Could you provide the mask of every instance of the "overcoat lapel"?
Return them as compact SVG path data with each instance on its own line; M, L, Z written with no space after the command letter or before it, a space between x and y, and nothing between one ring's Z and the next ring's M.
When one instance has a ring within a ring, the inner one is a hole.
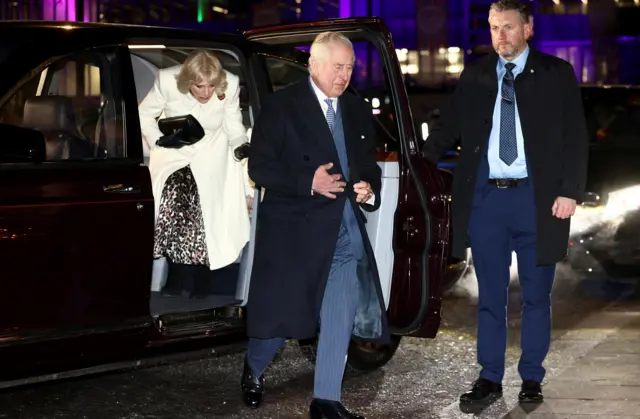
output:
M326 151L331 158L334 166L340 168L339 160L333 137L326 120L319 102L308 81L298 82L296 99L294 102L294 107L297 114L294 123L299 130L306 135L302 138L307 138L315 143L322 149Z

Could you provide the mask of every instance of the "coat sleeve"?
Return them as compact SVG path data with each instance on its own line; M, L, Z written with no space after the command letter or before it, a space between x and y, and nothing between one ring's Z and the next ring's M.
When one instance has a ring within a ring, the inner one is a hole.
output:
M162 70L157 75L153 85L150 91L140 104L138 108L142 135L145 142L150 150L156 147L155 142L164 134L158 129L157 119L165 109L166 101L161 79L162 79Z
M589 148L589 142L580 88L571 64L563 62L562 72L564 88L564 121L561 152L561 165L562 169L560 187L558 196L574 199L579 202L583 201L586 185Z
M282 104L275 100L275 95L271 94L263 102L260 114L257 119L252 131L251 150L248 166L248 174L255 184L268 190L273 190L285 195L296 196L311 196L313 178L317 168L305 167L296 170L292 169L289 163L283 159L282 152L285 145L285 121L283 116L287 113Z
M453 148L458 143L461 133L460 129L461 125L460 120L460 116L462 113L462 104L464 99L465 85L468 78L468 74L467 70L463 70L456 88L449 103L444 108L440 117L434 125L423 147L422 152L423 156L435 164L442 158L445 153Z
M227 76L228 88L226 93L227 97L224 102L224 108L223 129L227 136L230 147L234 149L248 141L246 130L243 123L240 105L240 93L239 78L234 74L227 72Z
M376 123L372 112L372 109L368 103L363 101L362 104L362 111L365 123L365 135L363 147L364 152L362 157L361 178L360 180L368 182L371 186L374 197L373 204L365 203L360 204L365 211L372 212L377 210L381 204L381 167L377 164L376 153L376 133L374 124Z

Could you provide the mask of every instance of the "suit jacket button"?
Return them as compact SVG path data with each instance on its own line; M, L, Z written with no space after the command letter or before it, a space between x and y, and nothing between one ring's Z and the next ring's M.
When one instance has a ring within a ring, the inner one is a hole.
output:
M303 158L304 161L309 161L310 159L308 155L304 155Z

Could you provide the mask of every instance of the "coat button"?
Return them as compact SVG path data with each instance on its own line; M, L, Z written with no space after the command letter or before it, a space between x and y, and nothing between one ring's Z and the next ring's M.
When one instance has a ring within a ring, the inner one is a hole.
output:
M484 121L485 125L489 123L489 119L487 118L485 118Z
M309 159L310 159L308 155L304 155L303 158L304 161L309 161Z

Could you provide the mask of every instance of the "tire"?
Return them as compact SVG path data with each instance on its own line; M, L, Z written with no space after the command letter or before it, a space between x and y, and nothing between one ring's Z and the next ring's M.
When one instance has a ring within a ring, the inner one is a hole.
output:
M360 342L353 339L350 344L348 352L348 357L347 362L350 367L357 371L366 372L373 371L385 365L392 359L396 352L401 341L402 336L392 335L390 339L390 343L386 345L372 344L364 342Z
M461 260L453 258L450 258L446 266L443 280L442 289L444 293L451 291L451 290L460 279L464 277L472 263L471 251L467 248L465 259Z
M396 352L401 341L401 336L392 335L390 343L386 345L371 344L353 339L350 343L348 351L347 366L349 369L361 372L368 372L376 370L385 365L392 359ZM317 347L317 339L308 339L310 340L299 341L299 346L305 358L310 362L315 364Z

